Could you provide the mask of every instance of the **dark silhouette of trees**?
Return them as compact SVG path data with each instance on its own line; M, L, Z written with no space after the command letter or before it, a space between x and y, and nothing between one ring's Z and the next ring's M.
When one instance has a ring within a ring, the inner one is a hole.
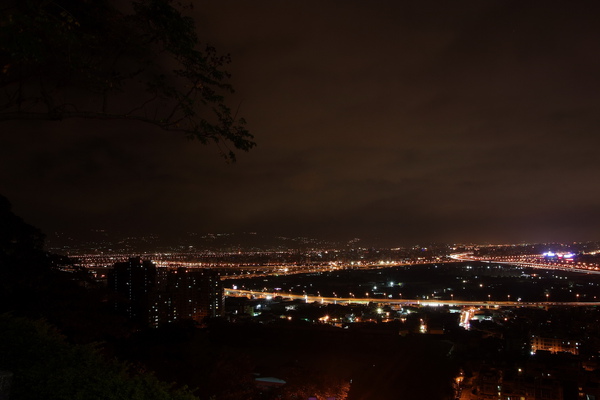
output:
M175 390L169 385L158 381L153 375L135 370L122 363L107 360L99 351L110 353L110 346L89 345L94 341L121 338L131 334L124 320L112 314L102 301L101 293L80 284L88 282L75 273L61 271L60 267L66 261L43 251L43 234L14 214L7 199L0 196L0 369L13 373L11 398L20 399L129 399L192 400L197 398L185 388Z
M198 400L187 388L174 389L171 385L158 381L153 375L146 373L135 373L125 364L104 359L92 345L71 345L50 326L43 322L14 317L5 314L0 316L0 369L8 370L13 373L10 398L25 400L34 399L103 399L122 400L135 399L158 400Z
M18 262L36 265L43 256L43 251L44 235L36 228L27 224L19 217L11 211L11 205L6 197L0 195L0 266L13 262Z
M225 68L231 57L218 54L215 48L199 41L193 19L183 14L190 10L173 0L7 0L0 3L0 122L29 120L56 121L71 119L134 121L168 131L181 133L204 144L215 143L226 160L235 161L235 150L247 151L256 145L243 120L226 104L227 96L234 92ZM28 399L156 399L191 400L196 398L186 389L175 390L149 374L135 373L127 365L106 361L94 347L71 343L86 343L126 336L130 333L122 320L116 321L94 291L84 285L85 279L57 268L57 258L43 251L43 234L14 214L7 199L0 195L0 359L0 370L8 370L14 374L11 398ZM215 354L213 361L222 363L220 370L204 371L207 377L234 377L226 373L236 360ZM249 377L243 384L224 391L233 399L237 393L254 390ZM205 390L221 389L221 380ZM101 350L111 353L110 342ZM56 326L65 337L61 336L48 323ZM48 322L33 321L40 318Z
M50 254L43 251L43 236L39 230L26 223L12 212L10 204L6 198L0 195L0 313L9 312L16 316L22 316L35 319L43 318L57 327L74 342L85 343L127 335L129 328L121 317L114 315L103 300L105 296L101 288L95 288L85 270L67 273L60 270L61 266L68 265L69 261L66 257Z
M235 159L234 149L246 151L255 145L243 119L225 104L225 96L234 91L227 81L229 74L223 67L231 61L228 55L219 55L213 46L200 44L193 19L182 14L182 7L169 0L138 0L122 2L107 0L9 0L0 7L0 121L21 120L44 120L55 121L73 118L112 120L133 120L159 127L164 130L180 132L205 144L211 142L218 144L222 155L231 161Z

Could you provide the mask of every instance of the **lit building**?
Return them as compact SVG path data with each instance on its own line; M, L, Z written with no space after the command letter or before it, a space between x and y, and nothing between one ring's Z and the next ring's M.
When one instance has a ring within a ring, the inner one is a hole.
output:
M207 317L214 317L222 315L223 305L223 293L219 273L209 269L167 268L158 268L150 261L142 261L138 258L132 258L128 262L115 264L113 269L108 277L108 285L118 296L114 303L115 309L137 323L156 327L162 324L182 319L190 319L200 322Z
M178 319L190 319L200 322L207 317L216 317L222 315L223 305L223 292L219 273L209 269L192 269L188 268L166 269L160 268L158 276L157 285L152 305L152 325L157 325L164 322L173 322Z
M150 321L150 310L148 306L152 299L154 289L156 285L157 269L153 262L146 260L142 262L140 258L131 258L128 262L116 263L108 275L108 287L114 291L118 296L113 303L116 311L126 316L131 320L138 323L145 324Z
M579 343L573 340L570 340L555 338L540 337L535 335L531 337L531 352L535 353L539 351L547 351L551 353L566 352L576 355L580 354L579 353Z

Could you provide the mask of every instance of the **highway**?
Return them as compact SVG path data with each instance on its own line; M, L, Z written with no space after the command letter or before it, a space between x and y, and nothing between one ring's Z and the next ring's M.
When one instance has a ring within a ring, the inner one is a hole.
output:
M302 300L307 303L336 304L346 305L353 304L365 304L372 303L380 305L401 306L413 306L417 305L424 306L463 306L486 307L494 308L497 307L537 307L560 306L600 306L600 302L554 302L550 301L538 302L506 301L477 301L455 300L436 300L373 298L368 297L364 298L348 298L293 294L279 291L272 292L231 289L224 289L225 296L234 297L245 297L267 299L272 299L276 297L291 300Z
M530 255L495 257L477 257L470 253L459 253L448 256L456 261L469 261L482 262L511 265L532 268L546 269L589 274L600 274L600 266L596 264L575 263L571 261L555 261L546 259L537 255Z

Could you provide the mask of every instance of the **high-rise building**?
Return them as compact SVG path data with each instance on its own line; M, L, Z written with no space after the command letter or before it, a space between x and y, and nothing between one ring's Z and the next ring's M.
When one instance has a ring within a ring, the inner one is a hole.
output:
M108 287L114 291L118 296L113 303L116 311L126 316L131 320L145 325L150 319L150 311L147 306L151 302L156 285L157 271L155 264L148 260L143 261L139 258L131 258L128 262L116 263L108 276Z
M200 322L207 317L214 317L222 315L223 303L223 292L219 273L209 269L176 268L178 269L159 269L156 292L152 306L154 319L153 325L164 322L172 322L178 319L190 319Z
M208 269L176 268L178 269L158 268L148 260L143 262L138 258L132 259L127 263L117 263L109 275L108 284L119 296L115 304L115 309L126 315L132 320L145 325L155 326L183 319L190 319L200 322L207 317L214 317L222 315L223 305L223 291L218 272Z

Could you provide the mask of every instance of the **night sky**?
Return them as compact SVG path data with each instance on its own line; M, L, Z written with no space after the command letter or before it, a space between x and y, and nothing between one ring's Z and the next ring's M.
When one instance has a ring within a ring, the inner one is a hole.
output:
M600 240L600 4L596 1L244 1L196 1L194 13L201 38L233 57L231 82L237 90L228 103L246 119L258 145L248 153L238 153L238 163L226 164L214 146L203 146L176 133L162 132L137 123L82 121L2 123L0 151L0 192L11 200L15 212L47 233L63 231L75 236L91 229L119 230L139 234L151 232L167 237L182 232L254 232L287 236L306 235L343 240L357 237L387 245L432 242L523 242Z

